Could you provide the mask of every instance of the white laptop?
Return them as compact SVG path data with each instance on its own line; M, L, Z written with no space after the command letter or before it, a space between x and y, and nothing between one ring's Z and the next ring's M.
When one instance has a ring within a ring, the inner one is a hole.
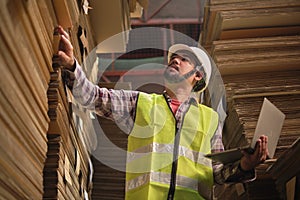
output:
M207 157L225 164L234 162L240 159L243 155L240 150L244 150L250 153L254 152L255 145L257 140L262 134L268 136L268 146L269 158L273 158L277 145L278 141L282 128L284 122L285 116L281 111L266 98L264 98L263 104L260 113L252 142L249 146L245 146L227 150L223 151L224 152L213 153L205 155Z

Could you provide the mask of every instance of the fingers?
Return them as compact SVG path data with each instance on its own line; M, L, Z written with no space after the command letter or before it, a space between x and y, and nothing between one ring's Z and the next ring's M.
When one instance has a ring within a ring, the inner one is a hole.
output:
M68 33L60 26L57 26L54 31L54 34L59 34L61 36L60 39L59 50L64 51L65 51L66 54L68 54L70 53L68 52L73 50L73 47L70 41L70 37Z
M59 26L54 29L55 34L59 34L61 35L59 45L58 51L56 55L56 57L54 57L53 62L66 68L72 68L75 61L74 58L73 52L73 48L72 44L70 40L69 34L60 26Z
M56 31L63 36L69 40L70 38L69 39L69 35L61 26L57 26L55 29L55 31Z
M261 135L257 142L257 144L255 154L256 157L258 162L260 163L264 162L267 158L268 154L267 142L268 140L267 136Z
M71 69L73 66L75 62L75 59L72 57L71 57L64 52L63 51L59 51L58 53L59 61L58 63L64 67L68 69Z
M268 146L267 148L268 142L268 137L263 135L260 137L260 138L262 142L261 144L262 148L262 154L261 159L263 163L267 158L269 153L268 152Z
M260 157L262 150L262 143L261 139L258 139L256 143L255 152L254 153L255 157Z
M69 55L70 51L74 50L72 48L72 45L69 39L64 35L62 35L61 38L61 42L62 46L61 44L60 50L66 51L67 55L68 53Z
M267 159L268 155L268 150L267 146L268 140L267 136L262 135L257 141L256 143L255 150L253 154L250 154L245 151L242 151L243 156L244 155L241 160L241 165L242 169L247 170L253 169L261 163L262 163Z

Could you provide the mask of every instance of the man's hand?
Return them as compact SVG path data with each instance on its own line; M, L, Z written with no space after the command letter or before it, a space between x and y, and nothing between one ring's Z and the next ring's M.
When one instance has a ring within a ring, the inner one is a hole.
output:
M61 35L60 43L59 44L59 48L57 53L54 57L53 61L66 68L70 70L72 70L73 67L75 62L73 51L73 47L70 41L69 34L60 26L59 26L55 28L55 32L56 32Z
M248 154L247 152L243 151L242 152L244 156L242 157L240 162L240 166L242 170L247 171L254 169L255 167L261 163L262 163L267 159L269 152L268 154L267 141L268 140L267 136L262 135L257 141L256 144L255 152L252 154Z

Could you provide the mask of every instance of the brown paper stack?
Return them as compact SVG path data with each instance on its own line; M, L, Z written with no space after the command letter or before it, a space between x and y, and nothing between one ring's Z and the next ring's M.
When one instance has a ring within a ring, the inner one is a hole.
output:
M1 28L0 35L0 67L1 71L0 80L0 160L0 199L42 199L43 191L43 170L47 149L47 140L46 133L48 128L49 118L47 114L48 109L46 92L49 78L49 69L47 65L47 56L45 56L47 48L40 52L40 45L46 47L47 43L40 44L44 29L40 29L41 35L36 36L38 31L30 28L39 26L40 20L40 14L39 9L35 1L25 2L17 4L13 1L0 1L0 24ZM30 12L35 9L37 12Z
M264 0L260 1L246 0L241 1L237 0L227 0L223 1L217 0L210 0L205 8L203 27L203 31L201 34L201 44L204 46L210 46L213 41L219 40L244 38L264 37L286 35L294 35L299 33L300 29L300 24L299 20L300 14L300 2L296 0Z
M282 36L280 37L270 37L215 41L211 47L212 56L221 72L227 93L228 101L228 117L226 123L224 134L224 141L226 148L230 148L247 144L252 138L264 96L268 98L281 110L287 115L277 149L278 153L287 148L299 135L296 130L300 125L298 121L300 115L294 114L299 111L300 85L299 72L300 54L300 36ZM293 104L289 103L293 100Z
M300 169L299 170L300 159L297 159L298 156L300 152L300 138L298 138L291 146L287 151L285 151L282 155L272 167L268 170L271 175L276 179L276 185L278 189L278 191L286 191L286 196L282 194L282 198L293 199L299 199L299 186L297 180L298 182L299 177ZM296 174L297 176L294 175Z
M248 144L252 139L264 97L266 97L278 107L282 112L286 114L286 117L282 131L278 144L275 157L277 158L283 150L286 150L299 136L299 132L298 130L300 125L299 121L300 103L300 80L293 76L300 76L300 71L286 72L280 72L264 73L248 75L231 76L226 77L225 87L227 88L228 100L228 117L225 124L225 128L223 136L226 148L231 148L242 145Z
M57 53L59 37L53 36L54 27L61 25L69 33L71 42L74 48L74 55L80 64L95 46L94 38L100 37L92 30L89 13L83 7L83 3L87 6L88 1L66 0L30 0L26 1L10 0L2 0L0 4L0 66L1 70L0 87L0 174L0 199L87 199L91 195L93 167L89 159L90 153L95 147L97 141L93 132L91 124L81 123L82 118L87 118L77 105L69 105L59 72L52 67L52 56ZM125 18L120 18L119 25L125 24L129 28L128 20L129 14L126 9L127 1L123 1L118 3L124 7L119 8L110 7L118 14L123 13ZM107 15L115 19L111 12L98 12L98 17L109 22ZM98 26L97 30L105 30L106 37L110 36L111 26ZM145 1L139 0L140 5L146 5Z
M300 11L300 2L295 0L269 0L255 1L245 0L241 1L231 0L222 1L218 0L210 0L206 6L203 27L203 31L200 36L200 42L210 53L222 75L227 95L227 118L225 122L223 133L223 141L226 149L242 146L250 143L252 139L264 97L266 97L280 109L286 116L275 154L275 160L257 167L257 180L243 185L236 185L219 191L217 195L221 200L227 193L232 195L225 197L240 199L246 198L255 199L277 199L282 197L284 191L280 190L276 191L276 185L271 174L266 171L284 152L288 150L293 142L299 138L300 118L300 72L300 23L299 19Z
M79 136L80 133L76 130L71 120L69 107L61 77L59 68L56 72L51 73L51 79L48 90L49 108L48 112L50 119L50 124L47 137L48 137L48 148L47 157L44 170L44 192L43 199L83 199L85 195L90 195L91 189L91 184L89 178L91 172L89 164L89 154L82 141Z
M92 199L117 199L121 200L125 198L125 170L127 143L128 139L128 135L123 132L112 120L106 119L102 117L98 117L97 126L101 126L101 130L97 134L98 144L96 149L93 153L92 159L94 167L93 190L92 195ZM115 87L115 83L99 83L100 86L112 89ZM124 89L131 89L131 83L123 83L117 86ZM109 141L105 141L106 137Z

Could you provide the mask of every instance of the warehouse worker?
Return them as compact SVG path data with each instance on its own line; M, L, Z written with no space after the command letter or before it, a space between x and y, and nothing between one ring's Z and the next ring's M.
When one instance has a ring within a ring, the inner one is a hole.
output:
M74 58L72 45L69 40L69 35L59 26L58 31L62 35L56 61L65 68L68 75L65 80L67 85L71 88L76 99L88 108L93 108L96 113L121 123L128 128L128 150L126 174L126 200L145 199L158 200L163 199L210 199L213 183L221 184L227 182L240 182L253 180L255 176L254 168L266 159L268 154L267 147L267 137L261 136L257 142L255 151L252 155L245 152L240 161L225 166L219 163L213 163L202 155L212 152L223 151L222 136L222 131L218 122L218 114L210 108L199 104L191 92L205 89L211 78L211 66L209 58L202 49L181 44L177 44L170 47L168 57L168 64L164 72L165 82L165 92L161 94L148 94L136 91L114 90L99 87L91 83L86 77L80 66Z

